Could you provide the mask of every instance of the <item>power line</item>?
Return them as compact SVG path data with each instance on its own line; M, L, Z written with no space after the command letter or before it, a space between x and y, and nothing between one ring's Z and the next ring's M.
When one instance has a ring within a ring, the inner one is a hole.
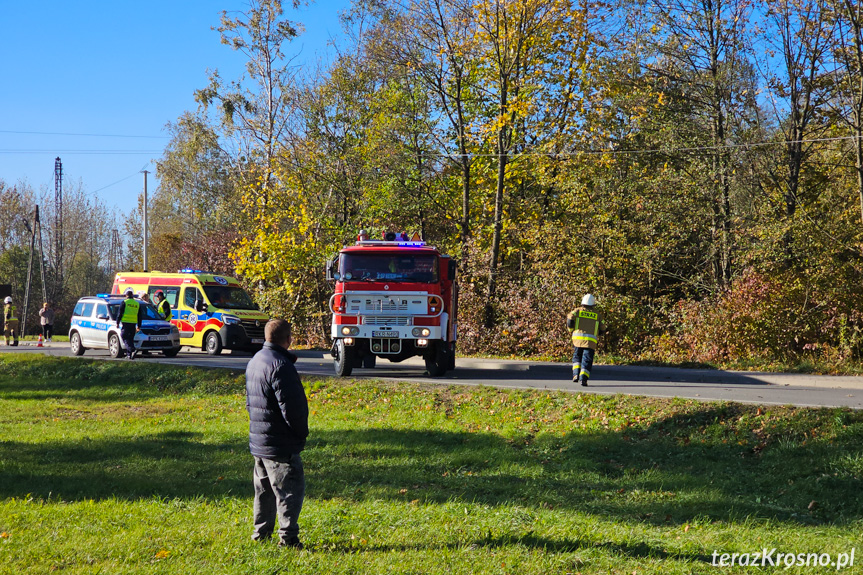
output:
M96 190L92 192L90 192L94 194L111 187L122 182L127 180L137 175L140 172L136 172L122 179L107 185Z
M127 138L160 139L169 139L169 136L157 136L135 135L107 134L77 133L53 132L31 131L0 130L0 133L32 135L45 135L68 136L102 137Z
M144 155L161 154L165 150L86 150L30 149L0 149L0 154L68 154L91 155Z

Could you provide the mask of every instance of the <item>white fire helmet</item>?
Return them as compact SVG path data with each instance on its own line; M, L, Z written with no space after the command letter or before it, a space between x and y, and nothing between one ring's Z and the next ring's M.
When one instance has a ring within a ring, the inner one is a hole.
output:
M596 301L594 296L591 294L587 294L582 298L581 305L587 306L591 306L595 305Z
M4 301L4 303L9 304L13 302L11 296L7 296Z

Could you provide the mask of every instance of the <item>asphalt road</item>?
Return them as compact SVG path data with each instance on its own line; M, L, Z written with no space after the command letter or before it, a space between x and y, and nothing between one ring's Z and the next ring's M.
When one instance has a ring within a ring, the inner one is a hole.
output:
M657 397L679 397L705 401L718 400L760 404L863 408L863 377L847 376L816 376L810 375L626 366L594 365L590 386L585 388L572 383L570 365L563 363L492 360L457 358L457 368L439 379L426 376L422 361L415 358L398 364L379 359L375 369L354 369L352 377L451 385L479 386L484 385L506 388L552 390L597 394L622 394ZM212 356L193 351L183 351L176 358L168 359L159 355L138 357L135 361L224 368L243 370L251 356L247 354L227 354ZM300 374L334 376L332 360L327 353L298 350L297 368ZM43 353L51 355L71 356L68 344L55 342L43 348L31 346L8 347L0 346L0 353L10 352ZM88 350L83 357L110 360L107 350Z

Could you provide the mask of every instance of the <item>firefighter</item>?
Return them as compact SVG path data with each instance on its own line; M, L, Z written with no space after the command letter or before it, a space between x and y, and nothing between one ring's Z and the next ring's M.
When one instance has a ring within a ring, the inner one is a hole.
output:
M582 298L581 305L570 312L567 317L566 324L571 333L574 350L572 362L572 382L580 382L581 386L587 386L598 340L598 335L604 333L605 329L601 313L596 307L595 297L591 294L587 294Z
M157 310L165 320L170 322L172 317L171 305L166 299L163 290L157 290L154 295L157 305Z
M19 321L17 317L17 312L16 308L13 304L13 299L9 296L7 296L4 301L4 332L5 342L8 347L10 344L10 336L13 336L13 341L12 346L18 346L19 342Z
M135 358L136 352L134 342L134 338L138 328L140 328L143 315L143 307L140 302L134 299L134 290L130 287L125 290L126 299L121 303L118 314L116 326L121 328L121 337L123 340L127 357L131 360Z

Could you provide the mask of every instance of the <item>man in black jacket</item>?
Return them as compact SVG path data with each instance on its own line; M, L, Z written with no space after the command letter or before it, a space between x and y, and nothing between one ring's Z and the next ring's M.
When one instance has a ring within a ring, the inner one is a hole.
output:
M280 545L301 549L298 521L304 499L305 485L304 471L300 453L304 448L308 434L308 405L304 389L294 365L297 357L288 350L291 340L291 325L284 320L276 319L268 322L265 327L265 343L248 364L246 371L246 404L250 419L250 451L254 458L254 540L264 541L272 535L278 514Z

